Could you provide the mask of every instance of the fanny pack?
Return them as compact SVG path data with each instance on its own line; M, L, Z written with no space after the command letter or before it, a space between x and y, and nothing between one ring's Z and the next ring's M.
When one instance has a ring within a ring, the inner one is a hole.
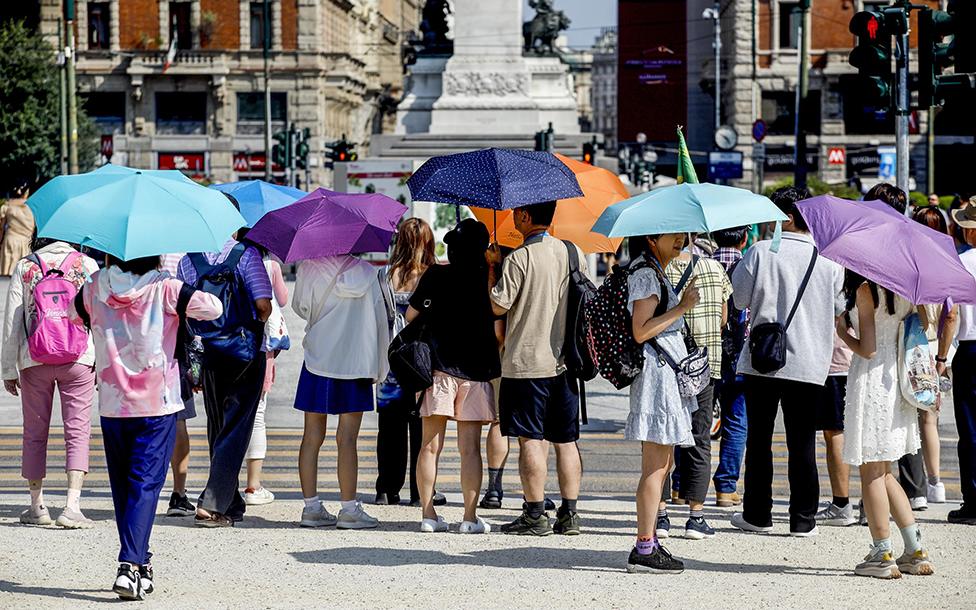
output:
M786 365L787 355L786 333L797 311L800 302L808 284L815 266L819 251L814 247L811 259L791 310L785 323L775 322L763 323L752 327L749 341L753 369L762 374L772 373L781 369Z

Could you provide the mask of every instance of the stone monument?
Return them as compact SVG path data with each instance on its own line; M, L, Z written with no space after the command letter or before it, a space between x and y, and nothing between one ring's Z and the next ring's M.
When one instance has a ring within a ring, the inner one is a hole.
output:
M453 0L453 52L451 56L421 53L412 67L409 91L398 107L397 134L420 134L470 136L495 136L530 135L552 124L557 134L573 135L580 133L572 80L567 67L557 57L535 54L523 57L524 33L521 0Z

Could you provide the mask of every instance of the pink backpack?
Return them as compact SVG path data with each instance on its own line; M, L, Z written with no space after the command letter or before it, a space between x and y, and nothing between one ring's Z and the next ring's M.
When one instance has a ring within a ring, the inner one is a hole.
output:
M42 277L33 288L33 296L37 315L32 327L28 333L28 347L31 358L37 362L49 365L59 365L75 362L86 352L88 345L88 334L85 328L70 321L70 308L79 290L66 276L66 272L82 254L75 251L66 257L57 269L48 269L40 256L32 255L28 258L40 267Z

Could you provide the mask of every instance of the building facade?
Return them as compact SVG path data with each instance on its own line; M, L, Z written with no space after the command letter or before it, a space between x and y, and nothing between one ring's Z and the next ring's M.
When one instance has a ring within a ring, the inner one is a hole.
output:
M743 185L754 184L754 173L761 168L753 157L752 124L760 118L766 122L765 157L761 167L764 185L793 175L795 92L799 76L797 26L799 1L791 0L732 0L722 19L723 40L722 73L730 76L722 86L723 122L734 127L739 137L738 149L745 153ZM810 54L808 107L801 113L807 138L807 163L811 174L831 184L859 180L865 187L887 177L879 149L895 145L893 113L875 112L863 99L857 87L856 72L847 59L856 39L847 26L855 12L889 5L889 1L845 0L813 0L808 30ZM935 190L947 193L964 188L959 181L965 177L962 160L976 157L973 136L975 121L948 105L935 119ZM929 161L927 153L928 113L922 110L911 115L911 176L915 190L925 190ZM911 42L913 75L917 70L917 18L913 12ZM923 3L935 8L944 8L945 2L927 0Z
M592 49L592 61L590 99L592 118L592 131L603 134L607 153L616 153L617 117L617 28L605 28L597 38Z
M77 85L86 110L101 132L103 154L113 162L144 168L180 169L200 179L223 182L264 176L264 1L239 0L77 0ZM403 93L402 49L418 28L422 0L271 0L271 115L273 132L283 131L289 125L310 130L309 181L312 186L332 183L323 155L326 144L343 136L365 150L371 135L392 129L396 105ZM56 47L61 1L41 0L40 29ZM275 180L284 180L284 168L274 166ZM172 62L166 57L171 46L176 52Z

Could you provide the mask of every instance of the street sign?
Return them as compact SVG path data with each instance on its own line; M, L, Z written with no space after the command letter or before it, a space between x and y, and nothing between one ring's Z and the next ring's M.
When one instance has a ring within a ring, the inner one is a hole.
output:
M710 180L719 180L738 179L743 177L743 153L739 151L731 151L727 152L709 152L708 175Z
M764 163L766 156L766 145L760 142L758 142L753 145L752 150L752 156L753 160L756 165L761 165Z
M846 149L841 146L839 147L832 147L828 149L827 159L829 165L846 165Z
M113 156L114 150L114 136L110 134L106 135L102 135L101 140L100 153L105 157L107 162L110 162Z
M766 122L762 119L758 119L753 123L752 130L752 136L756 142L762 142L767 134L767 126Z
M896 173L896 147L890 146L885 147L878 147L879 163L878 178L883 181L894 180Z

